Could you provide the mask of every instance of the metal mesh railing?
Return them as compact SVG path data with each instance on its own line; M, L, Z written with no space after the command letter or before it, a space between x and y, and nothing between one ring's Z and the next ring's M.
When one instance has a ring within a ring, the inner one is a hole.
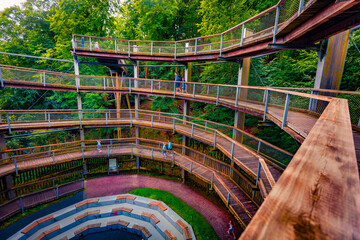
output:
M291 18L298 16L299 9L303 9L306 6L313 3L307 0L303 1L299 0L287 0L281 2L265 11L249 19L222 33L209 36L200 37L195 39L189 39L178 41L150 41L130 40L116 39L100 37L93 37L81 35L73 35L73 49L80 50L115 53L139 55L149 55L168 56L176 58L176 56L185 56L201 54L220 53L218 52L227 51L235 46L242 46L263 39L272 37L275 26L277 7L279 7L278 27L280 27Z
M83 188L83 179L68 183L40 191L35 192L21 196L10 201L4 204L0 205L0 222L5 220L18 213L24 212L24 210L31 208L44 203L49 202L58 198L78 191Z

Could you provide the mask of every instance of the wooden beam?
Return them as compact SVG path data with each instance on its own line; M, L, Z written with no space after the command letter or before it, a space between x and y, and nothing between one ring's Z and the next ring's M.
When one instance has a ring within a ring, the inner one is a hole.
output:
M250 224L245 230L240 239L265 239L269 238L284 239L352 239L360 233L360 196L359 177L358 173L347 100L341 99L333 99L319 119L306 139L262 205Z

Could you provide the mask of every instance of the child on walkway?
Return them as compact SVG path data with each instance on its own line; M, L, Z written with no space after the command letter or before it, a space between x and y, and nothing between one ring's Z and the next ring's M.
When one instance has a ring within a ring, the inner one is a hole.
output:
M102 153L101 146L100 140L97 140L97 149L100 153L101 151Z
M227 232L229 235L231 232L235 240L236 238L234 231L234 228L232 224L232 222L230 219L229 224L229 228Z
M167 143L163 143L163 150L162 155L163 153L163 158L166 158L167 156L167 150L168 148L166 144Z

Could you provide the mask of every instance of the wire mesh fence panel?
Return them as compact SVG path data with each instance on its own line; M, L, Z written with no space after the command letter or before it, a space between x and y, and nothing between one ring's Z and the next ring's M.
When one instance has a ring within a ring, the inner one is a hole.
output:
M270 94L269 95L268 104L269 102L268 111L269 113L277 117L281 120L283 118L285 105L286 99L286 94L280 92L276 92L272 91L268 93Z
M43 203L56 199L56 189L48 189L50 190L46 190L39 192L37 192L33 194L29 194L29 195L23 197L23 202L24 208L30 208Z
M285 167L288 165L291 160L293 156L283 152L267 144L262 142L259 147L259 154L263 155L265 157L275 163L284 168Z
M0 206L0 220L2 221L10 217L19 212L21 212L21 207L20 200L18 199L14 199L16 200L13 200Z
M83 187L83 180L81 180L72 183L60 186L59 185L58 192L59 196L67 195L68 194L77 191L81 190Z
M309 109L310 99L310 98L294 95L290 95L289 109L290 108L294 111L305 111Z
M241 45L241 41L243 30L242 26L241 26L237 28L224 34L223 33L223 38L222 49L225 51L235 46L239 46Z
M235 101L236 93L236 87L224 86L220 86L219 89L219 99L220 97L222 98L230 100Z
M90 37L84 36L74 36L74 45L75 49L84 50L89 50L90 48Z
M218 34L214 36L204 37L198 38L197 41L195 51L198 53L210 53L219 52L221 44L221 36L222 35Z
M121 40L117 39L116 41L116 45L117 53L128 53L128 47L129 45L127 40Z
M152 49L151 44L152 46L151 42L148 42L132 41L130 47L130 51L135 54L144 54L148 55L151 54Z
M105 77L89 76L82 76L78 78L80 79L79 80L80 86L87 86L98 87L102 89L104 88L104 80L106 80L106 79ZM105 85L106 83L106 81L105 81Z
M195 45L196 40L189 40L187 41L181 41L176 43L176 52L177 56L192 55L195 53Z
M275 9L270 12L266 14L247 23L246 23L245 27L244 36L244 44L247 44L263 38L272 37L275 23L276 9Z
M301 0L287 0L280 6L279 19L279 25L280 25L288 20L293 16L298 13L299 8L299 4Z
M340 98L347 99L350 113L351 122L353 125L360 126L360 93L359 95L351 94L345 94L341 93L343 94L338 94L337 97Z
M13 68L6 68L2 67L1 70L3 79L5 80L20 81L24 81L38 83L43 83L43 73L38 71L39 70L33 71L29 71Z
M174 55L175 51L175 42L153 42L153 54L160 55Z

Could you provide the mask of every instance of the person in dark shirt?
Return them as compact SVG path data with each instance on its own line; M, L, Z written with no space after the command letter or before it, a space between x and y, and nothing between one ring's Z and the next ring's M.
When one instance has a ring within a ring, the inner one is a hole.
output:
M175 72L175 79L176 83L175 84L176 92L180 92L181 91L180 87L180 83L182 80L181 76L177 73L179 72Z

